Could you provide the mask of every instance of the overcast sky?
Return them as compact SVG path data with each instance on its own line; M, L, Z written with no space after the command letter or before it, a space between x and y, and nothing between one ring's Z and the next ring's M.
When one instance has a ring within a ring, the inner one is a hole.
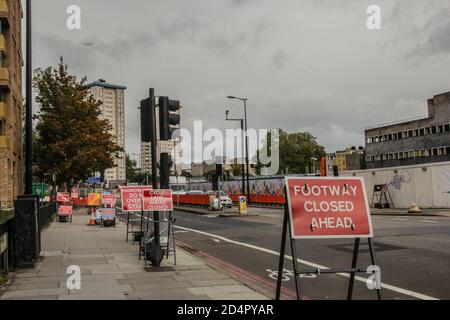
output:
M224 122L226 108L230 110L230 115L240 117L244 108L236 101L226 101L227 94L248 97L249 127L268 128L278 127L289 131L308 130L330 151L364 143L363 130L368 126L426 114L426 100L436 94L450 91L450 0L373 0L369 1L355 0L213 0L39 0L34 2L33 15L34 67L56 66L61 55L69 66L69 71L92 81L102 78L109 82L126 86L126 151L138 154L140 137L138 105L140 100L147 95L149 87L154 87L157 95L165 95L181 100L183 106L182 125L190 130L194 120L204 120L205 126L223 129L237 124ZM382 30L370 31L366 26L368 5L377 5L381 8ZM73 3L81 7L81 30L66 29L67 7Z

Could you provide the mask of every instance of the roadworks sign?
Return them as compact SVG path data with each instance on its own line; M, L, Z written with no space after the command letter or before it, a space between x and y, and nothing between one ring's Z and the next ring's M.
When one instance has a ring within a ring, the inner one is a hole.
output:
M291 225L291 235L293 239L324 238L373 238L373 233L369 207L363 179L356 177L322 178L314 177L286 177L287 199Z

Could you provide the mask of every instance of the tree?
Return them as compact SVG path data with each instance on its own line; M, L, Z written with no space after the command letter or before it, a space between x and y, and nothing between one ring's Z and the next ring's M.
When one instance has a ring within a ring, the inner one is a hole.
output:
M124 150L115 142L115 138L110 132L112 127L108 120L100 118L101 113L100 109L101 103L93 98L85 86L86 78L78 82L77 77L68 73L68 69L62 58L57 68L36 69L33 84L37 94L36 99L40 106L39 112L35 117L37 121L36 130L38 134L35 146L36 161L40 178L47 182L52 183L52 175L56 175L56 184L66 183L67 188L70 189L70 184L85 180L96 172L100 172L103 176L106 169L114 167L114 159L119 158L120 152Z
M288 133L280 129L279 142L279 169L278 174L284 174L288 173L293 174L304 174L308 172L308 168L310 169L312 165L312 158L320 159L322 157L326 155L324 147L318 144L316 137L307 132L300 132ZM270 151L270 135L263 144L263 148L268 148ZM256 167L259 175L262 167L263 167L258 158ZM258 151L258 156L259 154L261 151Z
M132 160L127 153L126 158L126 174L127 180L131 182L135 182L137 175L136 169L137 165L136 160Z

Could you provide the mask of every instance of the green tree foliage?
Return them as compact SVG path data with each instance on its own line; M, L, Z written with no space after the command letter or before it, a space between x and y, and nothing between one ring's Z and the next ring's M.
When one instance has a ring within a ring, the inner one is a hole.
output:
M103 176L105 170L114 166L114 157L118 157L122 148L115 143L115 138L110 132L112 128L108 120L100 119L101 109L100 111L101 102L94 99L85 86L86 78L78 81L76 77L68 73L68 69L62 59L56 69L51 67L36 70L33 84L36 91L36 100L40 106L39 111L35 118L37 122L36 128L37 136L34 153L39 175L44 181L51 182L53 173L56 177L56 184L75 182L85 180L96 172L100 172Z
M319 160L326 155L325 148L318 143L316 137L307 132L298 132L290 133L280 130L279 143L279 154L280 158L279 165L280 163L278 174L284 174L288 173L293 174L303 174L311 171L312 166L313 166L311 158L315 158ZM259 174L262 166L258 159L256 167ZM270 151L270 135L263 145L264 149L268 143ZM315 165L317 169L320 163L318 160Z

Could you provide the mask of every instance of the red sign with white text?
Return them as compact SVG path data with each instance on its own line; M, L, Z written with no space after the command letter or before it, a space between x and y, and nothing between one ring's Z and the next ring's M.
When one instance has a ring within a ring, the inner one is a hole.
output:
M152 190L152 186L120 186L121 191L122 209L123 212L142 211L142 196L143 190Z
M156 190L143 190L143 206L144 211L158 211L162 212L173 211L172 190L168 189L160 189Z
M373 234L370 213L364 182L362 178L349 177L329 178L307 177L286 177L287 199L287 204L289 208L291 227L291 238L296 239L321 238L368 238L373 237Z
M101 198L101 203L102 205L106 205L115 206L116 200L116 198L114 194L110 194L102 193Z
M62 204L59 208L58 213L58 215L63 216L69 216L73 214L73 207L71 206L63 206Z
M70 196L68 192L58 192L57 195L57 202L70 202Z

